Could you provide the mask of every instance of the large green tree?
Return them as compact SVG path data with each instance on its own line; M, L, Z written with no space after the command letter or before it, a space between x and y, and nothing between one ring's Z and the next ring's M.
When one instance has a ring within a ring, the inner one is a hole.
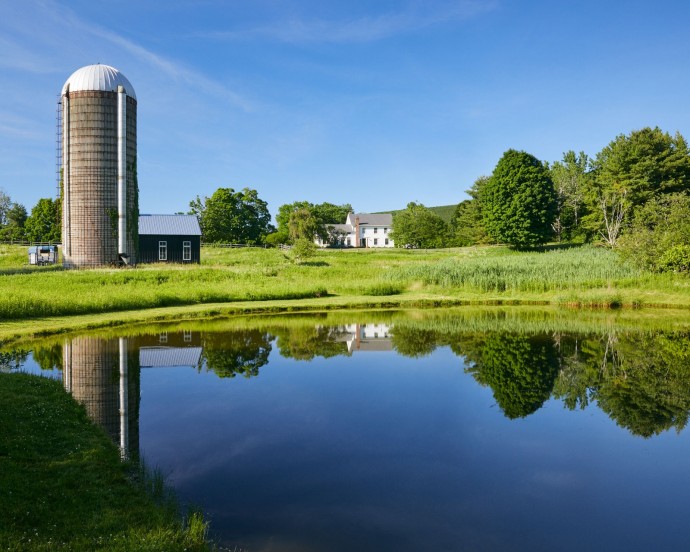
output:
M690 153L687 142L680 133L672 136L656 127L653 129L648 127L632 132L628 135L619 135L596 155L593 165L595 171L597 187L603 189L613 189L626 192L627 200L632 206L640 205L652 198L661 194L686 191L690 190Z
M322 230L322 226L310 208L304 207L290 213L290 217L288 223L288 233L293 246L292 251L295 261L300 262L304 259L313 256L316 252L317 247L314 241L315 237Z
M26 239L26 233L25 226L27 219L27 213L25 208L23 205L16 203L12 203L6 214L6 223L0 230L0 238L4 240L17 241L21 241Z
M32 242L59 242L61 238L61 201L48 198L41 198L32 209L31 214L26 221L25 227L27 239Z
M529 248L545 243L553 234L552 226L557 212L556 191L547 169L540 160L527 152L512 150L506 151L496 166L492 175L483 187L481 198L483 220L488 233L496 241L508 244L519 249Z
M9 195L0 188L0 240L17 241L25 239L25 231L24 227L27 216L26 210L24 206L12 201Z
M420 248L437 248L445 246L448 236L448 226L442 218L433 211L421 204L414 202L410 202L405 209L393 213L392 231L389 236L395 241L396 247L410 246Z
M647 127L616 138L597 154L593 163L594 179L586 197L589 213L584 223L594 233L598 233L609 246L616 246L619 236L624 233L631 217L639 207L656 197L672 193L690 191L690 151L684 137L678 133L673 136L659 129Z
M256 245L262 243L264 237L273 230L270 222L271 218L266 202L260 199L256 190L246 188L237 192L231 188L219 188L210 198L206 197L202 200L199 196L190 203L190 213L195 214L199 217L203 240L208 243L232 243Z
M491 241L484 226L481 207L481 193L484 185L490 177L480 176L474 183L471 189L466 191L471 199L465 200L458 204L456 208L450 223L450 236L449 245L460 247L472 245L488 243Z
M273 239L283 243L289 241L290 236L289 223L294 212L306 210L314 217L317 225L314 236L318 237L325 241L329 241L332 236L329 234L329 225L338 224L344 224L347 216L353 210L350 204L337 205L332 203L326 202L319 204L314 204L307 201L297 201L292 203L286 204L280 206L276 215L276 221L278 226L276 235Z

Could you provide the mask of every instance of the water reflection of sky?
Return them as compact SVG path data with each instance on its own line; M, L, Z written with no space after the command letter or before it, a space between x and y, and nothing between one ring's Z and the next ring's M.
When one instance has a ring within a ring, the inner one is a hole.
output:
M355 548L377 550L592 550L592 537L598 534L606 550L643 550L659 542L654 527L672 529L684 520L677 503L688 505L684 489L668 483L671 473L688 483L682 459L688 443L671 432L651 445L620 430L598 409L568 412L555 400L527 419L507 420L495 405L490 389L482 388L461 370L459 359L446 348L422 359L403 359L390 352L375 358L345 357L301 363L273 355L259 377L220 382L183 369L142 374L141 438L145 456L162 465L184 497L205 507L223 536L250 549L343 550Z
M138 417L140 449L148 464L159 466L185 502L199 505L210 516L214 534L228 546L240 545L251 551L316 550L675 550L685 548L685 513L689 505L690 476L686 464L690 445L686 432L666 431L645 440L620 427L601 408L565 409L562 400L550 399L528 416L509 419L497 404L492 387L480 385L444 337L432 352L418 358L400 355L393 346L381 346L390 336L360 334L360 343L381 339L370 348L352 346L354 342L342 333L331 339L348 343L346 350L328 358L312 355L308 361L284 357L274 339L257 344L256 335L245 333L215 337L214 346L231 351L249 344L270 353L255 377L220 377L202 365L166 367L152 359L153 348L168 345L139 339L139 357L140 369ZM160 349L158 358L187 358L199 344L192 335L183 351ZM23 369L44 373L29 356Z

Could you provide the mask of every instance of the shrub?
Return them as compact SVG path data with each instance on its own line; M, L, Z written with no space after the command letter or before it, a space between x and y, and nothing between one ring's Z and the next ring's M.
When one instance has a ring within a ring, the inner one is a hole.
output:
M690 271L690 245L682 244L672 247L663 253L657 264L658 271L663 271L682 272L686 273Z

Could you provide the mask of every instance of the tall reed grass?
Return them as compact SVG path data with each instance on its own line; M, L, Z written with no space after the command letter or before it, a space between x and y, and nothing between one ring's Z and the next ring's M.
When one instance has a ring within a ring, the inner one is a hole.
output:
M539 292L606 287L614 283L626 284L642 275L639 270L620 260L615 252L591 246L543 252L518 253L511 255L451 258L433 264L427 263L397 267L388 272L388 278L394 281L420 282L427 285L464 289L483 292L504 292L508 291Z

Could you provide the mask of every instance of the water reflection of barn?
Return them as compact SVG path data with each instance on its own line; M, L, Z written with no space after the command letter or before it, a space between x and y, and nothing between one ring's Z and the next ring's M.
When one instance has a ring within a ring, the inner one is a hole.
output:
M152 335L140 336L135 339L135 343L139 350L139 359L141 368L169 367L182 366L198 367L202 352L200 332L183 331L181 332L162 332Z
M74 337L63 344L63 382L66 389L84 406L90 418L105 431L120 448L123 457L136 457L139 453L140 368L183 366L197 367L201 356L200 336L199 332L180 331L125 338Z

